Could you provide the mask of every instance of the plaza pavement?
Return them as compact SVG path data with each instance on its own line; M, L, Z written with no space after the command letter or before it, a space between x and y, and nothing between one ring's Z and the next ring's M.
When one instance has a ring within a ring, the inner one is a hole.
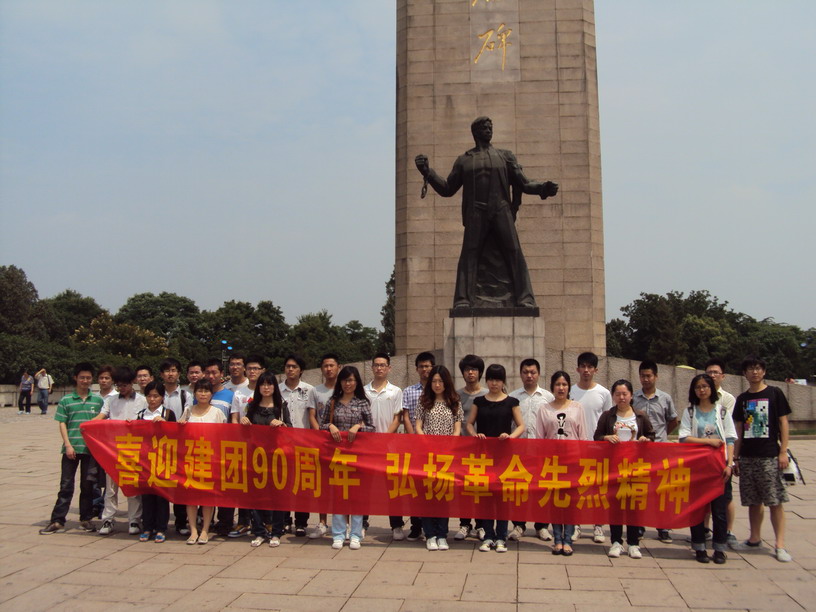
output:
M607 558L606 548L582 536L571 558L550 555L550 546L528 535L519 543L510 542L508 554L479 553L475 539L453 543L449 552L427 552L422 542L392 543L386 517L376 517L360 551L330 549L330 539L308 540L286 535L280 548L250 548L249 539L213 540L207 546L188 546L172 533L166 544L143 543L121 531L127 519L120 515L117 532L107 538L77 530L78 490L70 513L66 533L42 536L37 531L47 524L59 485L59 435L51 406L48 417L17 415L16 409L0 407L0 612L36 610L194 610L302 610L328 612L340 610L466 612L636 610L816 610L816 441L796 440L790 446L805 468L805 478L814 484L790 488L791 502L787 504L788 548L795 560L785 565L771 557L772 531L766 514L763 549L746 553L730 552L726 566L696 564L685 538L689 530L676 530L673 544L660 544L651 528L647 532L641 560ZM739 506L736 534L747 537L747 513Z

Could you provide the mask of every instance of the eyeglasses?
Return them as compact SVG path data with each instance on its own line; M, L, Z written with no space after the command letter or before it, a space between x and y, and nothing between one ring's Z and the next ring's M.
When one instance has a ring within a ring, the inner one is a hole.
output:
M746 371L751 372L760 372L764 370L764 368L760 366L750 366L746 368Z
M250 366L246 367L247 372L248 371L260 371L264 368L262 368L258 366Z
M719 371L706 371L705 373L710 376L722 376L723 374L723 372Z

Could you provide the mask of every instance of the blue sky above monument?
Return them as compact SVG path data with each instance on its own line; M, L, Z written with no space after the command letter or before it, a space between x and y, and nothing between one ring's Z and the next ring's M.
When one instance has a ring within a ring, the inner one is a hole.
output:
M291 322L299 315L327 308L338 324L353 319L377 326L394 251L395 16L392 2L43 2L0 3L0 213L5 231L0 246L0 263L22 266L44 298L71 287L115 311L133 293L171 291L191 297L203 308L214 309L227 300L274 300ZM751 316L814 327L812 304L816 296L807 263L812 257L816 123L811 107L816 91L811 62L816 46L810 31L816 12L812 2L763 3L721 2L656 3L623 1L596 3L606 255L607 316L612 318L641 292L705 289ZM60 237L85 235L89 249L81 254L67 250Z

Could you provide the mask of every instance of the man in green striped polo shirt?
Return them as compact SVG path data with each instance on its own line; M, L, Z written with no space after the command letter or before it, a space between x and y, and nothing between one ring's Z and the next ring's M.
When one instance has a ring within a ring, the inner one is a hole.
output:
M94 375L94 367L89 363L79 363L74 367L75 391L62 398L58 404L55 419L58 423L63 444L61 470L60 489L48 526L40 530L40 534L46 535L65 531L66 517L74 494L76 470L80 468L80 513L81 529L92 532L96 530L92 521L93 513L94 485L97 479L98 467L87 447L80 431L80 424L89 420L99 413L103 405L103 399L90 393L90 389Z

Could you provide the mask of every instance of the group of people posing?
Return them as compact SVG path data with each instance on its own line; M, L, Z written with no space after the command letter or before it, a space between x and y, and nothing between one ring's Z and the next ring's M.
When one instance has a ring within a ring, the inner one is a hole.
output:
M711 531L704 522L691 528L692 547L698 562L726 563L726 547L743 550L760 547L764 506L769 506L776 539L774 553L779 562L792 560L784 545L785 522L782 504L788 500L780 471L787 467L789 405L781 389L764 384L765 362L750 356L741 366L750 388L736 398L721 388L725 364L713 358L690 383L687 408L679 414L670 395L656 388L659 367L651 360L639 364L640 389L636 391L629 380L618 380L608 390L594 380L598 367L598 356L582 352L577 361L578 380L573 384L569 373L559 370L550 375L549 390L539 387L540 363L527 358L518 365L523 386L508 394L506 369L497 363L488 366L476 355L466 355L458 365L466 385L457 390L449 369L436 363L433 353L423 352L414 360L419 381L403 390L389 382L390 356L381 352L372 357L372 381L365 385L356 366L342 366L336 354L325 354L320 361L323 383L317 387L300 380L306 364L297 354L286 358L281 383L259 356L230 355L226 378L220 358L187 364L188 387L180 385L181 365L175 358L161 362L158 381L148 367L131 368L103 366L98 372L99 394L91 393L95 369L87 363L75 367L76 390L59 401L56 416L63 442L60 490L49 523L40 534L63 532L78 467L80 471L80 526L88 532L98 531L92 519L101 518L100 536L114 532L119 493L116 481L102 474L80 434L80 424L91 419L148 420L324 429L339 443L343 431L351 441L359 431L426 435L588 440L622 443L665 442L679 424L679 442L705 444L722 449L727 464L722 474L723 493L710 503ZM333 514L330 526L326 514L319 514L317 525L307 533L309 513L244 509L227 509L215 508L173 504L175 531L191 545L208 543L211 532L221 537L251 537L251 546L280 546L284 532L317 539L331 533L333 549L359 549L368 528L368 516ZM128 497L128 532L143 541L165 542L170 517L170 503L159 495ZM481 551L507 552L507 540L519 540L526 532L525 522L500 520L461 518L454 540L478 536ZM424 539L428 551L448 551L449 517L410 517L408 541ZM578 525L534 523L538 538L553 541L552 554L572 556ZM731 474L740 476L741 505L749 506L750 536L741 544L733 534L734 506L731 497ZM626 548L630 558L641 558L642 525L626 525ZM610 558L624 553L623 525L610 525ZM394 541L406 539L404 517L392 515L388 520ZM592 535L596 543L605 543L604 525L594 525ZM658 540L672 542L668 529L657 529ZM713 539L713 558L706 555L706 538Z

